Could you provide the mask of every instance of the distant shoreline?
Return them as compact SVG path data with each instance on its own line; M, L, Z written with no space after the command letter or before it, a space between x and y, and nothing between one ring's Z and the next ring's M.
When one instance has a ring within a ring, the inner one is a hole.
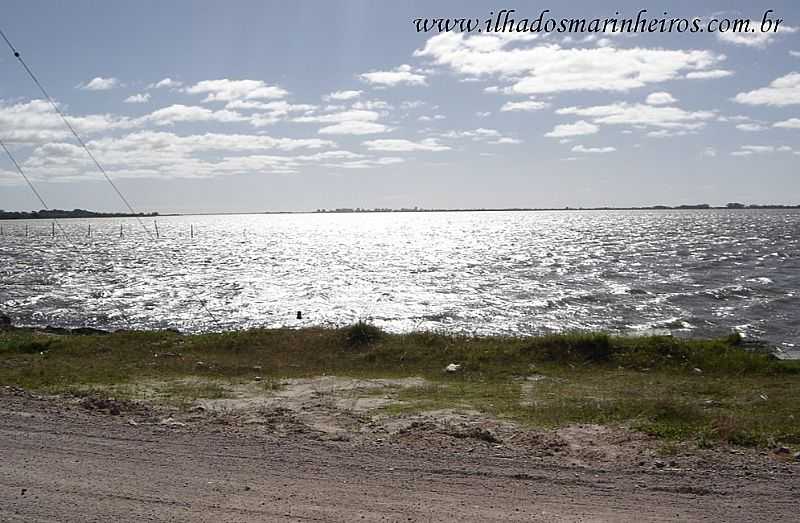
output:
M266 215L321 214L363 214L386 213L430 213L453 212L544 212L567 211L632 211L687 210L800 210L800 205L785 205L775 204L761 205L729 204L725 206L713 206L705 204L669 206L664 205L631 207L573 207L551 208L526 208L522 207L500 208L402 208L398 209L384 208L375 208L371 209L361 208L318 209L311 211L273 211L227 212L163 213L154 212L137 214L97 212L79 209L71 211L62 210L18 211L0 211L0 220L70 219L101 218L150 218L184 216L243 215L262 214Z
M0 220L19 220L42 219L92 218L125 217L158 217L160 213L139 213L135 214L127 213L107 213L76 209L71 211L55 209L50 210L28 211L4 211L0 210Z

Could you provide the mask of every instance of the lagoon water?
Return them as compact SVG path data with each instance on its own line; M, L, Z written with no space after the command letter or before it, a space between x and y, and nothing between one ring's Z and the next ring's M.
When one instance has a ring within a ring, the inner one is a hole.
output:
M800 357L800 210L695 210L687 211L581 211L392 213L193 216L158 217L159 239L150 240L135 219L59 220L70 239L59 233L52 238L50 221L4 221L0 246L0 309L18 324L126 328L175 328L186 331L286 326L343 325L363 318L392 331L430 329L464 333L528 335L581 329L628 333L668 332L683 336L725 335L735 329L746 336L765 340L791 357ZM142 222L153 230L152 218Z

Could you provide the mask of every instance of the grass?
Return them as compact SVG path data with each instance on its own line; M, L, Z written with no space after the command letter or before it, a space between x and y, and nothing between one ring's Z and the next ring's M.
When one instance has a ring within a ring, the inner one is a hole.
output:
M535 427L555 427L573 423L595 423L631 426L662 438L665 442L693 440L709 446L722 442L749 446L800 445L800 362L778 360L762 347L745 345L738 336L719 339L686 340L663 336L632 338L595 333L576 333L528 338L456 336L426 332L388 334L364 322L344 329L256 330L185 336L171 332L119 332L108 335L66 335L19 329L0 332L0 384L50 392L102 389L124 391L146 382L166 383L155 395L182 405L198 398L226 398L225 384L261 379L266 392L274 389L282 378L332 374L359 377L426 377L429 385L396 391L404 403L387 408L391 412L454 407L475 409ZM460 373L447 374L442 371L449 362L462 364ZM524 378L536 374L545 378L529 383Z

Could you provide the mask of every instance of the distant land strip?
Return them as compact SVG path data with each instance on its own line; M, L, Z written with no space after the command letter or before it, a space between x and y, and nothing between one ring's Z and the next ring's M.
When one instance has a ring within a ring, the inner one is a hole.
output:
M344 208L326 209L322 208L311 211L273 211L173 213L160 214L156 212L132 214L128 213L118 213L98 212L80 209L69 210L9 211L0 210L0 220L29 219L95 218L112 217L159 217L189 215L228 215L251 214L325 214L348 213L403 213L426 212L492 212L515 211L631 211L666 210L704 210L737 209L800 209L800 205L767 204L761 205L755 204L729 203L724 206L714 206L707 204L696 204L672 206L662 205L631 207L585 207L533 208L521 207L499 208L423 208L419 207L407 208Z
M109 213L97 212L80 209L69 210L49 209L50 210L28 211L8 211L0 210L0 219L4 220L23 219L51 219L74 218L90 218L113 217L149 217L158 216L158 213L139 213L135 214L125 213Z

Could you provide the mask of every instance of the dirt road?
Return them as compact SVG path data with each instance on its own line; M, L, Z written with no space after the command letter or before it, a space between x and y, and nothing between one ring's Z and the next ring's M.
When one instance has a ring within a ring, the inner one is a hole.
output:
M71 403L6 390L0 398L0 521L358 521L672 521L676 520L753 521L797 521L800 466L757 453L680 457L667 463L568 464L560 457L464 439L449 447L413 444L413 434L401 439L325 440L303 432L277 435L264 425L147 422L147 417L118 413L112 416Z

